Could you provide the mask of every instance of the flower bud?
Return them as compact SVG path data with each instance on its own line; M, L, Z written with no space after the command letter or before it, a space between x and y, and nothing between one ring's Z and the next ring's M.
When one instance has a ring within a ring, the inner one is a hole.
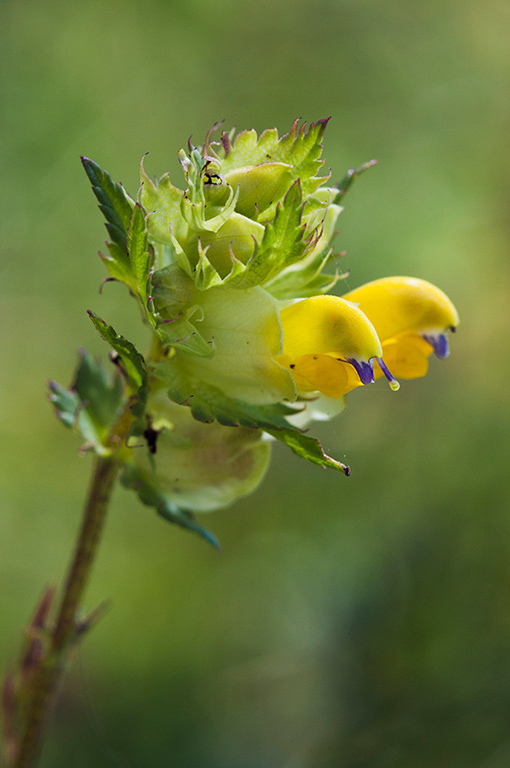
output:
M248 217L255 218L260 218L268 208L283 198L293 181L292 166L288 164L272 162L253 166L243 167L232 170L225 175L226 182L234 189L239 189L236 206L236 211Z

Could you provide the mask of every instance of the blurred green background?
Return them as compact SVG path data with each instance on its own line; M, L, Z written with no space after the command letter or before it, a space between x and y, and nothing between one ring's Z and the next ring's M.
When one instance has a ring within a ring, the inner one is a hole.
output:
M327 450L352 465L350 479L306 465L277 445L268 479L255 495L205 520L223 542L221 556L198 539L163 522L119 487L87 599L89 609L107 597L112 609L85 641L65 682L40 768L175 766L182 768L506 768L510 763L510 485L509 343L510 8L503 0L430 0L425 4L403 0L220 0L118 1L4 0L1 11L1 151L3 168L1 234L0 665L15 663L21 632L45 583L62 578L77 527L92 458L77 456L78 439L56 422L44 397L46 378L69 383L79 345L105 357L107 351L84 312L91 308L129 337L139 338L137 309L119 286L96 290L105 273L96 253L107 236L78 155L90 155L134 194L141 155L152 176L170 170L178 186L182 181L176 155L191 134L198 144L211 124L224 118L226 127L287 130L297 116L310 122L331 115L324 155L336 181L350 168L375 157L380 163L359 180L347 198L337 243L352 274L341 290L384 275L411 274L437 283L457 304L462 322L447 362L433 361L427 379L407 383L394 395L383 382L350 397L348 410L334 422L314 428Z

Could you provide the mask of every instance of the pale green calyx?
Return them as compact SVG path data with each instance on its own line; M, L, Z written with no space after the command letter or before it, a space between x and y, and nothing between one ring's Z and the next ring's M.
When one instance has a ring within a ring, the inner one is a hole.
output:
M198 378L203 382L228 393L230 397L250 403L259 404L274 403L284 399L295 400L296 394L292 376L274 360L282 353L282 329L276 300L260 287L240 291L221 286L202 291L196 289L192 280L181 272L177 274L175 267L167 267L154 275L153 282L154 306L162 320L158 330L164 346L173 350L155 369L155 373L161 380L172 380L177 368L181 377ZM191 386L189 391L181 401L194 394Z
M247 428L227 429L217 423L205 424L194 419L189 408L170 403L164 390L156 390L149 400L150 427L155 437L155 453L148 452L142 447L132 449L132 461L124 476L124 484L133 486L144 501L144 493L150 488L152 493L158 493L161 499L178 507L203 512L211 511L229 505L238 498L249 493L257 487L266 471L270 456L270 445L263 432Z

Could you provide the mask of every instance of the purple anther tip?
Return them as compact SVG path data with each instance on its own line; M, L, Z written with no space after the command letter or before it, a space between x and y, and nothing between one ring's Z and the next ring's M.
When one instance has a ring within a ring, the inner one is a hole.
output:
M435 355L440 359L444 359L449 355L449 351L448 340L446 334L424 334L423 337L425 341L426 341L433 347Z
M370 384L374 382L373 369L373 365L371 359L369 362L359 361L353 358L347 360L347 362L351 364L355 369L357 373L362 384L366 385Z

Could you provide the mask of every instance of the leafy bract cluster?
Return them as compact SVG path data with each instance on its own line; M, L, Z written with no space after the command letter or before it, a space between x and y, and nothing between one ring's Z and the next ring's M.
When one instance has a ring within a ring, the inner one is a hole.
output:
M51 395L57 414L66 425L79 428L87 447L103 455L114 451L123 465L123 482L168 519L211 538L189 511L206 511L228 503L257 486L267 464L270 437L278 439L307 461L348 473L348 467L325 454L319 443L296 426L308 399L299 395L290 371L278 361L283 349L279 310L291 301L326 293L342 276L324 269L335 257L331 244L343 197L356 176L370 164L349 172L340 184L328 187L329 176L320 176L323 134L328 121L322 120L307 129L296 120L289 132L280 138L276 130L222 133L216 142L211 130L202 146L179 152L185 182L182 189L173 185L168 174L153 182L141 162L141 187L135 200L90 158L81 158L109 231L108 253L100 254L111 280L124 283L138 303L153 339L145 356L100 318L89 312L96 329L112 348L113 367L110 372L83 351L73 385L68 390L52 382ZM132 421L127 443L120 448L110 438L127 407ZM204 480L206 462L214 463L216 475Z

